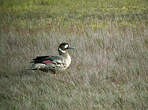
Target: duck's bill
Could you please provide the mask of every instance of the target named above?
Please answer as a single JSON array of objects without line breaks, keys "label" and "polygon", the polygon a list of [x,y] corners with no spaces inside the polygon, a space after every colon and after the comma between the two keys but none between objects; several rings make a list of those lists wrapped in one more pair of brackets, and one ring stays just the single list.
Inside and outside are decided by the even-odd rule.
[{"label": "duck's bill", "polygon": [[70,49],[74,49],[76,48],[70,47],[67,48]]}]

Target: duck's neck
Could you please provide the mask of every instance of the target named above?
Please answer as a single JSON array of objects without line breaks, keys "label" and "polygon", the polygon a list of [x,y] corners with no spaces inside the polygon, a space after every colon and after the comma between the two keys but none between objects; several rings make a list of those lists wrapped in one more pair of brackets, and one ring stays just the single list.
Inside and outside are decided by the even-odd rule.
[{"label": "duck's neck", "polygon": [[69,56],[68,52],[59,48],[58,49],[59,55],[63,56],[64,57]]},{"label": "duck's neck", "polygon": [[69,57],[70,56],[68,52],[62,53],[63,52],[59,52],[59,56],[60,55],[64,57]]}]

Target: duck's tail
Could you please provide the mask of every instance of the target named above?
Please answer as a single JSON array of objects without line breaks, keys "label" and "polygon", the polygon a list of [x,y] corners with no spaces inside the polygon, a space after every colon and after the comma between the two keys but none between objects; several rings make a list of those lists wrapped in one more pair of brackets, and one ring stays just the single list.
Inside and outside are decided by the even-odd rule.
[{"label": "duck's tail", "polygon": [[34,68],[25,68],[25,70],[37,70]]},{"label": "duck's tail", "polygon": [[28,68],[25,69],[27,70],[39,70],[46,69],[46,65],[41,63],[35,63],[37,64],[32,64],[32,66]]},{"label": "duck's tail", "polygon": [[34,64],[31,66],[24,69],[27,70],[37,70],[37,67],[36,69],[35,64]]}]

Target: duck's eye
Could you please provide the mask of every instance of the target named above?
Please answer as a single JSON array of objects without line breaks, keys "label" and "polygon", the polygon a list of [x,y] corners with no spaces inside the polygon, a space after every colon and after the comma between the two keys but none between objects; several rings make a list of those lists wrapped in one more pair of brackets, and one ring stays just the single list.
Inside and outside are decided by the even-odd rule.
[{"label": "duck's eye", "polygon": [[68,48],[68,47],[67,43],[64,47],[64,48]]}]

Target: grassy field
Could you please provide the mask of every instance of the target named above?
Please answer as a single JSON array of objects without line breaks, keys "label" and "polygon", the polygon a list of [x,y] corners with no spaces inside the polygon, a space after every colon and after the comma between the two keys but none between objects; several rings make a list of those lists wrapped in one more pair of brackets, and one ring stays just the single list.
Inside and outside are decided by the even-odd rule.
[{"label": "grassy field", "polygon": [[[15,0],[0,0],[0,7],[0,68],[0,110],[147,110],[148,108],[148,6],[148,0],[76,0]],[[77,49],[69,52],[72,57],[72,64],[67,70],[57,74],[57,78],[54,78],[53,74],[40,72],[41,71],[28,71],[24,69],[31,65],[29,63],[32,58],[41,55],[57,55],[57,46],[62,42],[68,42]]]}]

